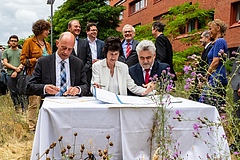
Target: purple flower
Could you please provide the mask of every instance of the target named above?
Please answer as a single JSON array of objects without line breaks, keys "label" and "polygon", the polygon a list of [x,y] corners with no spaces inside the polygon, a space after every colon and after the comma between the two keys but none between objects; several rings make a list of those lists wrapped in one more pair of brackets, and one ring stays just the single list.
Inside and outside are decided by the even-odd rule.
[{"label": "purple flower", "polygon": [[192,72],[191,75],[192,76],[196,76],[196,72]]},{"label": "purple flower", "polygon": [[187,73],[192,69],[191,66],[187,66],[185,65],[183,69],[185,74],[189,74]]},{"label": "purple flower", "polygon": [[198,132],[198,131],[200,127],[200,125],[195,123],[194,125],[193,123],[193,126],[194,130]]},{"label": "purple flower", "polygon": [[225,116],[221,116],[221,119],[225,119]]},{"label": "purple flower", "polygon": [[175,114],[180,115],[180,110],[176,110],[175,113]]},{"label": "purple flower", "polygon": [[186,84],[184,87],[185,90],[188,91],[190,86],[190,84]]},{"label": "purple flower", "polygon": [[168,84],[166,90],[168,92],[170,92],[172,88],[172,84]]}]

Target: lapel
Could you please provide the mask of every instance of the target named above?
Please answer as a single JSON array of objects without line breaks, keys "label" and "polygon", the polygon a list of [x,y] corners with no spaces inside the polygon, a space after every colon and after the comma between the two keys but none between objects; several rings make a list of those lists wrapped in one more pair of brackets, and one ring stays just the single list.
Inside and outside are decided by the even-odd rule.
[{"label": "lapel", "polygon": [[111,75],[110,76],[110,71],[108,67],[107,68],[106,58],[101,61],[102,71],[99,73],[102,73],[100,77],[101,77],[100,80],[103,80],[99,82],[104,85],[107,91],[109,87],[109,78]]},{"label": "lapel", "polygon": [[136,70],[137,79],[138,79],[140,83],[139,82],[140,85],[145,84],[144,78],[143,75],[142,66],[141,68],[140,64],[138,64]]},{"label": "lapel", "polygon": [[57,53],[53,53],[50,57],[49,55],[50,58],[49,59],[48,67],[50,71],[50,75],[52,84],[55,84],[56,86],[56,55],[55,54]]},{"label": "lapel", "polygon": [[99,42],[100,41],[96,40],[97,52],[97,59],[100,59],[100,48],[99,50],[100,46]]},{"label": "lapel", "polygon": [[[155,61],[154,64],[152,67],[151,74],[150,72],[150,77],[153,77],[156,73],[157,75],[157,68],[158,70],[157,65]],[[158,76],[160,76],[159,74]]]},{"label": "lapel", "polygon": [[[125,78],[126,80],[127,76],[126,78],[122,71],[122,68],[120,64],[121,62],[116,61],[115,65],[116,69],[116,73],[113,74],[116,74],[117,80],[119,87],[118,85],[119,93],[122,94],[123,94],[123,88],[127,86],[122,83],[126,83],[126,82]],[[124,79],[125,81],[121,80]]]}]

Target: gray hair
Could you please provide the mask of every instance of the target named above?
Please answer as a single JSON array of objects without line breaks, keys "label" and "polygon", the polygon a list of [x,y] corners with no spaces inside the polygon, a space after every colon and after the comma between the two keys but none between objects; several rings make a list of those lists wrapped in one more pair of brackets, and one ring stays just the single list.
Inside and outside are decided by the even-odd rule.
[{"label": "gray hair", "polygon": [[125,24],[122,30],[123,33],[124,31],[127,26],[131,26],[132,27],[132,31],[135,32],[135,28],[131,25],[130,24],[126,24],[126,26]]},{"label": "gray hair", "polygon": [[209,30],[206,30],[202,32],[202,35],[205,37],[210,37],[210,33]]},{"label": "gray hair", "polygon": [[149,40],[143,40],[137,45],[136,50],[138,55],[140,51],[152,51],[150,52],[154,55],[156,51],[156,48],[153,42]]}]

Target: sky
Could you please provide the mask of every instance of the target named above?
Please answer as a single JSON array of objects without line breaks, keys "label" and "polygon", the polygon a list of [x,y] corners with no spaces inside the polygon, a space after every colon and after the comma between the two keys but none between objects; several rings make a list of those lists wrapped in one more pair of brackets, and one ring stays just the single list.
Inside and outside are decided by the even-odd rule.
[{"label": "sky", "polygon": [[[0,13],[0,44],[4,44],[3,45],[7,44],[8,38],[12,35],[17,35],[20,39],[24,38],[24,39],[33,34],[31,30],[32,26],[32,24],[36,21],[40,19],[45,19],[45,20],[49,18],[51,14],[51,5],[47,5],[47,0],[1,0]],[[62,5],[66,0],[55,0],[54,5],[53,3],[53,8],[54,12],[56,10],[58,6]]]}]

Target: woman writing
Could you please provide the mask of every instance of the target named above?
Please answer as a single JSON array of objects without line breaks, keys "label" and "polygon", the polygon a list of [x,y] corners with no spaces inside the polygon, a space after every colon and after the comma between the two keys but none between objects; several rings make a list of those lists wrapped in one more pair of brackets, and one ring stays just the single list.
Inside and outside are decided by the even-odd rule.
[{"label": "woman writing", "polygon": [[106,39],[103,51],[103,54],[106,58],[97,62],[93,64],[92,69],[92,77],[91,84],[93,84],[92,88],[91,86],[91,91],[93,91],[93,86],[99,88],[101,88],[101,86],[104,86],[103,90],[104,89],[114,93],[118,95],[127,95],[127,89],[129,89],[133,94],[144,96],[142,95],[152,94],[151,90],[152,91],[154,87],[151,83],[143,86],[145,87],[137,86],[131,78],[129,74],[127,65],[121,62],[117,61],[119,56],[123,54],[121,42],[119,38],[114,37],[110,37]]}]

